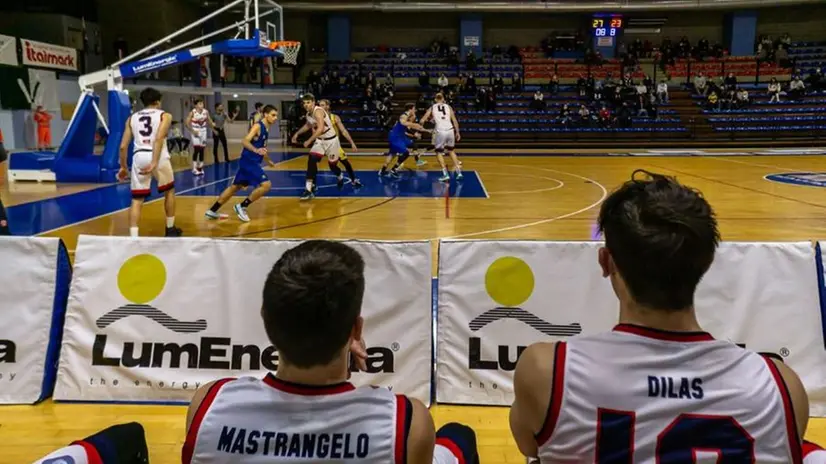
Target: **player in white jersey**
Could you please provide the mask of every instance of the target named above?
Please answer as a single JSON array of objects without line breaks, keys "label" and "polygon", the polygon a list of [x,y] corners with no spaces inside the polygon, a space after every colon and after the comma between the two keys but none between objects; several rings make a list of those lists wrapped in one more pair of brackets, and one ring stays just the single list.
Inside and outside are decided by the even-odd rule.
[{"label": "player in white jersey", "polygon": [[142,425],[136,422],[112,425],[81,440],[77,440],[37,460],[33,464],[133,464],[149,462],[148,452],[144,429]]},{"label": "player in white jersey", "polygon": [[364,261],[357,251],[342,242],[311,240],[286,251],[273,266],[264,284],[261,314],[264,329],[272,345],[278,347],[277,371],[260,378],[223,379],[201,386],[193,397],[187,416],[187,433],[182,454],[184,464],[209,464],[320,463],[324,462],[374,464],[406,463],[411,464],[478,464],[474,431],[454,422],[436,432],[429,412],[421,402],[385,388],[368,386],[356,387],[348,382],[352,368],[366,369],[367,350],[362,336],[363,324],[361,309],[365,286]]},{"label": "player in white jersey", "polygon": [[316,180],[319,163],[326,155],[330,170],[335,174],[340,188],[343,184],[343,175],[341,170],[338,166],[341,150],[340,141],[328,112],[316,104],[314,95],[307,93],[302,98],[302,103],[306,113],[306,125],[292,137],[292,143],[296,145],[299,135],[311,129],[313,130],[312,135],[302,144],[305,148],[310,147],[306,177],[305,190],[299,199],[304,200],[312,199],[317,188]]},{"label": "player in white jersey", "polygon": [[120,168],[117,176],[122,182],[130,175],[127,170],[127,158],[129,146],[134,136],[133,157],[131,171],[131,191],[132,199],[129,212],[130,236],[137,237],[143,201],[151,194],[151,179],[156,178],[158,185],[158,192],[164,194],[165,202],[166,224],[165,235],[174,237],[181,236],[181,230],[174,225],[175,210],[174,175],[166,142],[167,136],[171,122],[171,115],[161,109],[161,94],[153,88],[146,88],[139,95],[145,109],[131,115],[126,124],[120,147]]},{"label": "player in white jersey", "polygon": [[548,463],[646,463],[677,464],[698,462],[799,464],[801,460],[801,438],[806,431],[809,409],[807,395],[798,376],[780,360],[745,350],[728,341],[716,340],[698,325],[693,305],[696,287],[712,263],[720,239],[713,210],[699,192],[679,184],[674,178],[643,172],[648,178],[634,178],[603,201],[598,223],[606,244],[598,253],[603,276],[609,278],[619,301],[619,323],[612,332],[574,337],[565,342],[533,344],[522,353],[515,370],[514,401],[510,414],[511,431],[522,453]]},{"label": "player in white jersey", "polygon": [[461,170],[461,165],[455,151],[455,143],[461,140],[458,121],[451,106],[446,103],[444,97],[441,93],[437,93],[435,97],[435,103],[427,111],[421,120],[421,124],[425,124],[428,120],[433,119],[435,126],[433,134],[433,142],[436,155],[442,171],[442,177],[438,180],[447,182],[450,178],[444,158],[445,150],[450,155],[457,180],[461,180],[463,176]]},{"label": "player in white jersey", "polygon": [[204,175],[203,167],[204,165],[204,155],[207,142],[207,124],[213,129],[216,127],[209,113],[205,108],[203,99],[199,98],[195,100],[195,106],[191,111],[185,121],[185,125],[189,128],[193,147],[193,166],[192,170],[193,174],[199,176]]}]

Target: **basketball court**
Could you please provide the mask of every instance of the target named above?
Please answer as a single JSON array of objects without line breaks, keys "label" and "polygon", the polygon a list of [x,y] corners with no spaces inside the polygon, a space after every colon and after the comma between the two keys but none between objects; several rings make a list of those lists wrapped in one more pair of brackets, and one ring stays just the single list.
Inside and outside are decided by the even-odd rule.
[{"label": "basketball court", "polygon": [[[817,173],[826,173],[826,158],[815,154],[797,154],[786,150],[758,152],[729,150],[718,155],[712,151],[676,154],[639,153],[553,152],[507,152],[468,150],[461,153],[466,179],[446,185],[437,181],[434,157],[426,157],[429,164],[417,170],[411,160],[398,180],[376,176],[382,159],[376,155],[350,156],[364,187],[357,192],[347,183],[340,192],[323,166],[318,196],[310,202],[299,202],[306,159],[301,151],[273,153],[278,166],[266,169],[274,189],[248,209],[252,222],[242,224],[227,205],[223,211],[231,216],[222,221],[206,221],[204,213],[233,175],[234,163],[207,166],[205,177],[198,179],[184,166],[175,173],[178,202],[177,223],[187,236],[226,238],[294,238],[433,239],[452,237],[498,239],[590,240],[601,200],[637,168],[676,176],[680,181],[702,190],[716,211],[724,241],[796,241],[826,237],[826,181]],[[139,421],[147,428],[152,463],[170,464],[179,461],[184,434],[185,407],[173,406],[79,404],[55,404],[50,400],[38,406],[5,407],[0,438],[6,444],[0,462],[27,462],[65,444],[116,422]],[[22,232],[62,238],[73,251],[79,234],[128,235],[128,184],[65,185],[16,183],[4,185],[2,191],[13,226],[33,228]],[[524,463],[509,433],[507,408],[434,405],[431,409],[438,425],[451,421],[468,422],[477,432],[483,462]],[[143,212],[141,235],[161,236],[164,225],[163,203],[155,193]],[[811,420],[808,439],[826,442],[826,422],[822,419]],[[821,153],[817,150],[795,150],[804,153]]]}]

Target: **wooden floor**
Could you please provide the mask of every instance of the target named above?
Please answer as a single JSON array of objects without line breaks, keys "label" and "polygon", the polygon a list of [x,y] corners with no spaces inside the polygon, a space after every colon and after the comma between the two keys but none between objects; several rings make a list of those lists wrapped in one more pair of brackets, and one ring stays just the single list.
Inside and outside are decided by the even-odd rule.
[{"label": "wooden floor", "polygon": [[[241,224],[233,216],[222,222],[205,222],[202,215],[215,199],[211,195],[179,196],[177,222],[187,235],[221,237],[276,238],[308,238],[431,239],[449,237],[589,240],[600,203],[611,189],[629,178],[635,168],[676,175],[682,182],[702,190],[717,212],[724,240],[738,241],[803,240],[826,238],[826,188],[778,183],[764,179],[765,175],[795,172],[826,172],[826,156],[597,157],[593,156],[464,156],[464,170],[477,172],[488,198],[450,198],[446,217],[446,199],[440,196],[416,197],[362,197],[320,198],[301,204],[296,197],[266,197],[249,208],[251,223]],[[57,404],[48,402],[34,407],[7,407],[0,409],[0,463],[25,463],[63,444],[114,423],[136,420],[147,426],[153,464],[178,462],[184,431],[185,408],[166,406],[132,406]],[[432,410],[438,424],[450,421],[466,422],[477,430],[483,463],[524,463],[509,435],[506,408],[434,406]],[[125,210],[77,224],[70,224],[44,234],[61,237],[74,250],[78,234],[127,234],[128,228]],[[99,186],[36,186],[19,184],[0,188],[0,196],[9,206]],[[163,201],[153,201],[145,207],[141,235],[160,235],[163,227]],[[374,183],[380,157],[351,157],[362,177]],[[826,419],[812,420],[808,438],[826,444]],[[304,157],[279,163],[276,170],[303,170],[306,164]],[[435,159],[429,158],[428,169],[434,169]]]}]

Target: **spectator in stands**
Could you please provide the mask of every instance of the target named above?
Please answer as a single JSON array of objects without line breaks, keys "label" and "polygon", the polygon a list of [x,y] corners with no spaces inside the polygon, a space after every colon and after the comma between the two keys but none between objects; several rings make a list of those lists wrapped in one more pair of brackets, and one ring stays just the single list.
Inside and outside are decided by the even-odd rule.
[{"label": "spectator in stands", "polygon": [[472,74],[468,74],[466,82],[467,93],[472,94],[476,93],[477,89],[477,84],[475,78]]},{"label": "spectator in stands", "polygon": [[444,73],[441,73],[438,78],[437,80],[437,84],[439,89],[440,90],[438,91],[443,93],[447,91],[447,88],[449,84],[449,80],[448,79]]},{"label": "spectator in stands", "polygon": [[537,89],[533,97],[533,99],[530,105],[533,110],[538,111],[544,111],[546,108],[546,104],[544,100],[544,96],[541,89]]},{"label": "spectator in stands", "polygon": [[788,50],[781,44],[777,49],[775,53],[775,58],[777,65],[783,68],[789,68],[792,66],[792,62],[789,58]]},{"label": "spectator in stands", "polygon": [[477,69],[477,63],[478,61],[472,49],[469,49],[465,58],[466,62],[466,67],[469,71],[473,71]]},{"label": "spectator in stands", "polygon": [[669,100],[668,87],[668,79],[664,77],[657,86],[656,95],[659,100],[660,104],[667,104]]},{"label": "spectator in stands", "polygon": [[628,88],[630,88],[635,87],[633,81],[631,73],[627,72],[625,72],[622,79],[622,86]]},{"label": "spectator in stands", "polygon": [[514,62],[521,62],[522,58],[520,53],[519,48],[514,45],[513,45],[509,47],[508,52],[508,57],[509,55],[511,61]]},{"label": "spectator in stands", "polygon": [[371,88],[375,89],[379,86],[378,85],[376,77],[373,73],[374,72],[368,72],[366,78],[365,87],[373,87]]},{"label": "spectator in stands", "polygon": [[678,47],[678,56],[681,58],[688,58],[690,55],[691,47],[690,42],[687,37],[688,36],[683,36],[680,40]]},{"label": "spectator in stands", "polygon": [[498,45],[494,45],[491,50],[491,55],[494,59],[495,61],[499,61],[499,59],[503,53],[502,48]]},{"label": "spectator in stands", "polygon": [[737,89],[736,98],[736,106],[738,109],[747,107],[749,103],[749,94],[747,90],[741,87]]},{"label": "spectator in stands", "polygon": [[821,68],[815,68],[805,80],[805,82],[811,90],[813,92],[818,92],[826,88],[826,80],[824,80],[824,76]]},{"label": "spectator in stands", "polygon": [[581,104],[578,113],[579,119],[579,123],[581,127],[586,127],[590,126],[591,120],[591,112],[585,104]]},{"label": "spectator in stands", "polygon": [[646,87],[646,91],[650,94],[654,94],[655,92],[655,87],[654,82],[650,76],[650,75],[646,74],[642,82],[642,85]]},{"label": "spectator in stands", "polygon": [[420,74],[418,80],[419,86],[421,90],[428,90],[430,87],[430,78],[429,74],[426,70],[422,70]]},{"label": "spectator in stands", "polygon": [[770,97],[770,103],[780,103],[780,98],[782,93],[782,88],[780,84],[776,78],[772,78],[768,86],[768,90],[767,92]]},{"label": "spectator in stands", "polygon": [[523,89],[523,85],[521,76],[519,72],[514,72],[512,79],[512,91],[517,92],[522,92]]},{"label": "spectator in stands", "polygon": [[727,92],[734,92],[738,86],[738,82],[736,76],[730,71],[724,81],[724,90]]},{"label": "spectator in stands", "polygon": [[487,112],[495,112],[497,104],[497,96],[493,89],[488,89],[486,93],[486,102],[485,107]]},{"label": "spectator in stands", "polygon": [[602,105],[602,106],[599,112],[599,118],[600,122],[604,128],[611,127],[613,123],[612,116],[611,112],[606,105]]},{"label": "spectator in stands", "polygon": [[708,91],[707,84],[707,79],[701,71],[696,76],[694,80],[694,87],[697,94],[705,97]]},{"label": "spectator in stands", "polygon": [[475,109],[478,111],[482,111],[485,107],[487,99],[487,92],[485,87],[480,87],[476,93],[475,100]]},{"label": "spectator in stands", "polygon": [[604,100],[604,82],[600,79],[594,82],[593,88],[592,101],[595,102],[600,102]]},{"label": "spectator in stands", "polygon": [[804,97],[806,88],[805,83],[801,80],[799,75],[795,75],[791,81],[789,85],[789,90],[788,94],[790,99],[795,100],[802,100]]},{"label": "spectator in stands", "polygon": [[703,37],[698,41],[697,52],[697,57],[701,60],[709,56],[711,51],[709,42],[707,38]]},{"label": "spectator in stands", "polygon": [[710,110],[714,111],[719,109],[719,98],[717,93],[715,90],[711,90],[707,97],[706,104],[706,108]]},{"label": "spectator in stands", "polygon": [[557,74],[553,74],[550,79],[549,82],[548,86],[548,90],[552,95],[556,95],[558,93],[560,84],[558,75]]},{"label": "spectator in stands", "polygon": [[586,80],[584,74],[580,74],[577,80],[576,87],[577,85],[578,97],[582,98],[586,97],[588,85]]},{"label": "spectator in stands", "polygon": [[567,126],[571,123],[572,119],[572,113],[569,104],[565,103],[562,107],[559,114],[558,119],[559,123],[565,126]]},{"label": "spectator in stands", "polygon": [[504,92],[504,81],[500,74],[496,73],[492,83],[494,92],[498,97],[498,95],[502,95]]},{"label": "spectator in stands", "polygon": [[654,120],[658,120],[658,101],[656,96],[653,93],[648,95],[646,106],[646,110],[648,117]]}]

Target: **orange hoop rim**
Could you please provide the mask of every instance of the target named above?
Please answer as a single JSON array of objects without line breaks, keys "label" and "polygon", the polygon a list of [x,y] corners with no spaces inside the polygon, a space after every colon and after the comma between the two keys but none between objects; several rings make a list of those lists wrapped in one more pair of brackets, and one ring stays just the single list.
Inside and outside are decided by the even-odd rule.
[{"label": "orange hoop rim", "polygon": [[302,42],[298,41],[274,41],[270,43],[269,48],[272,49],[276,49],[281,47],[300,46]]}]

